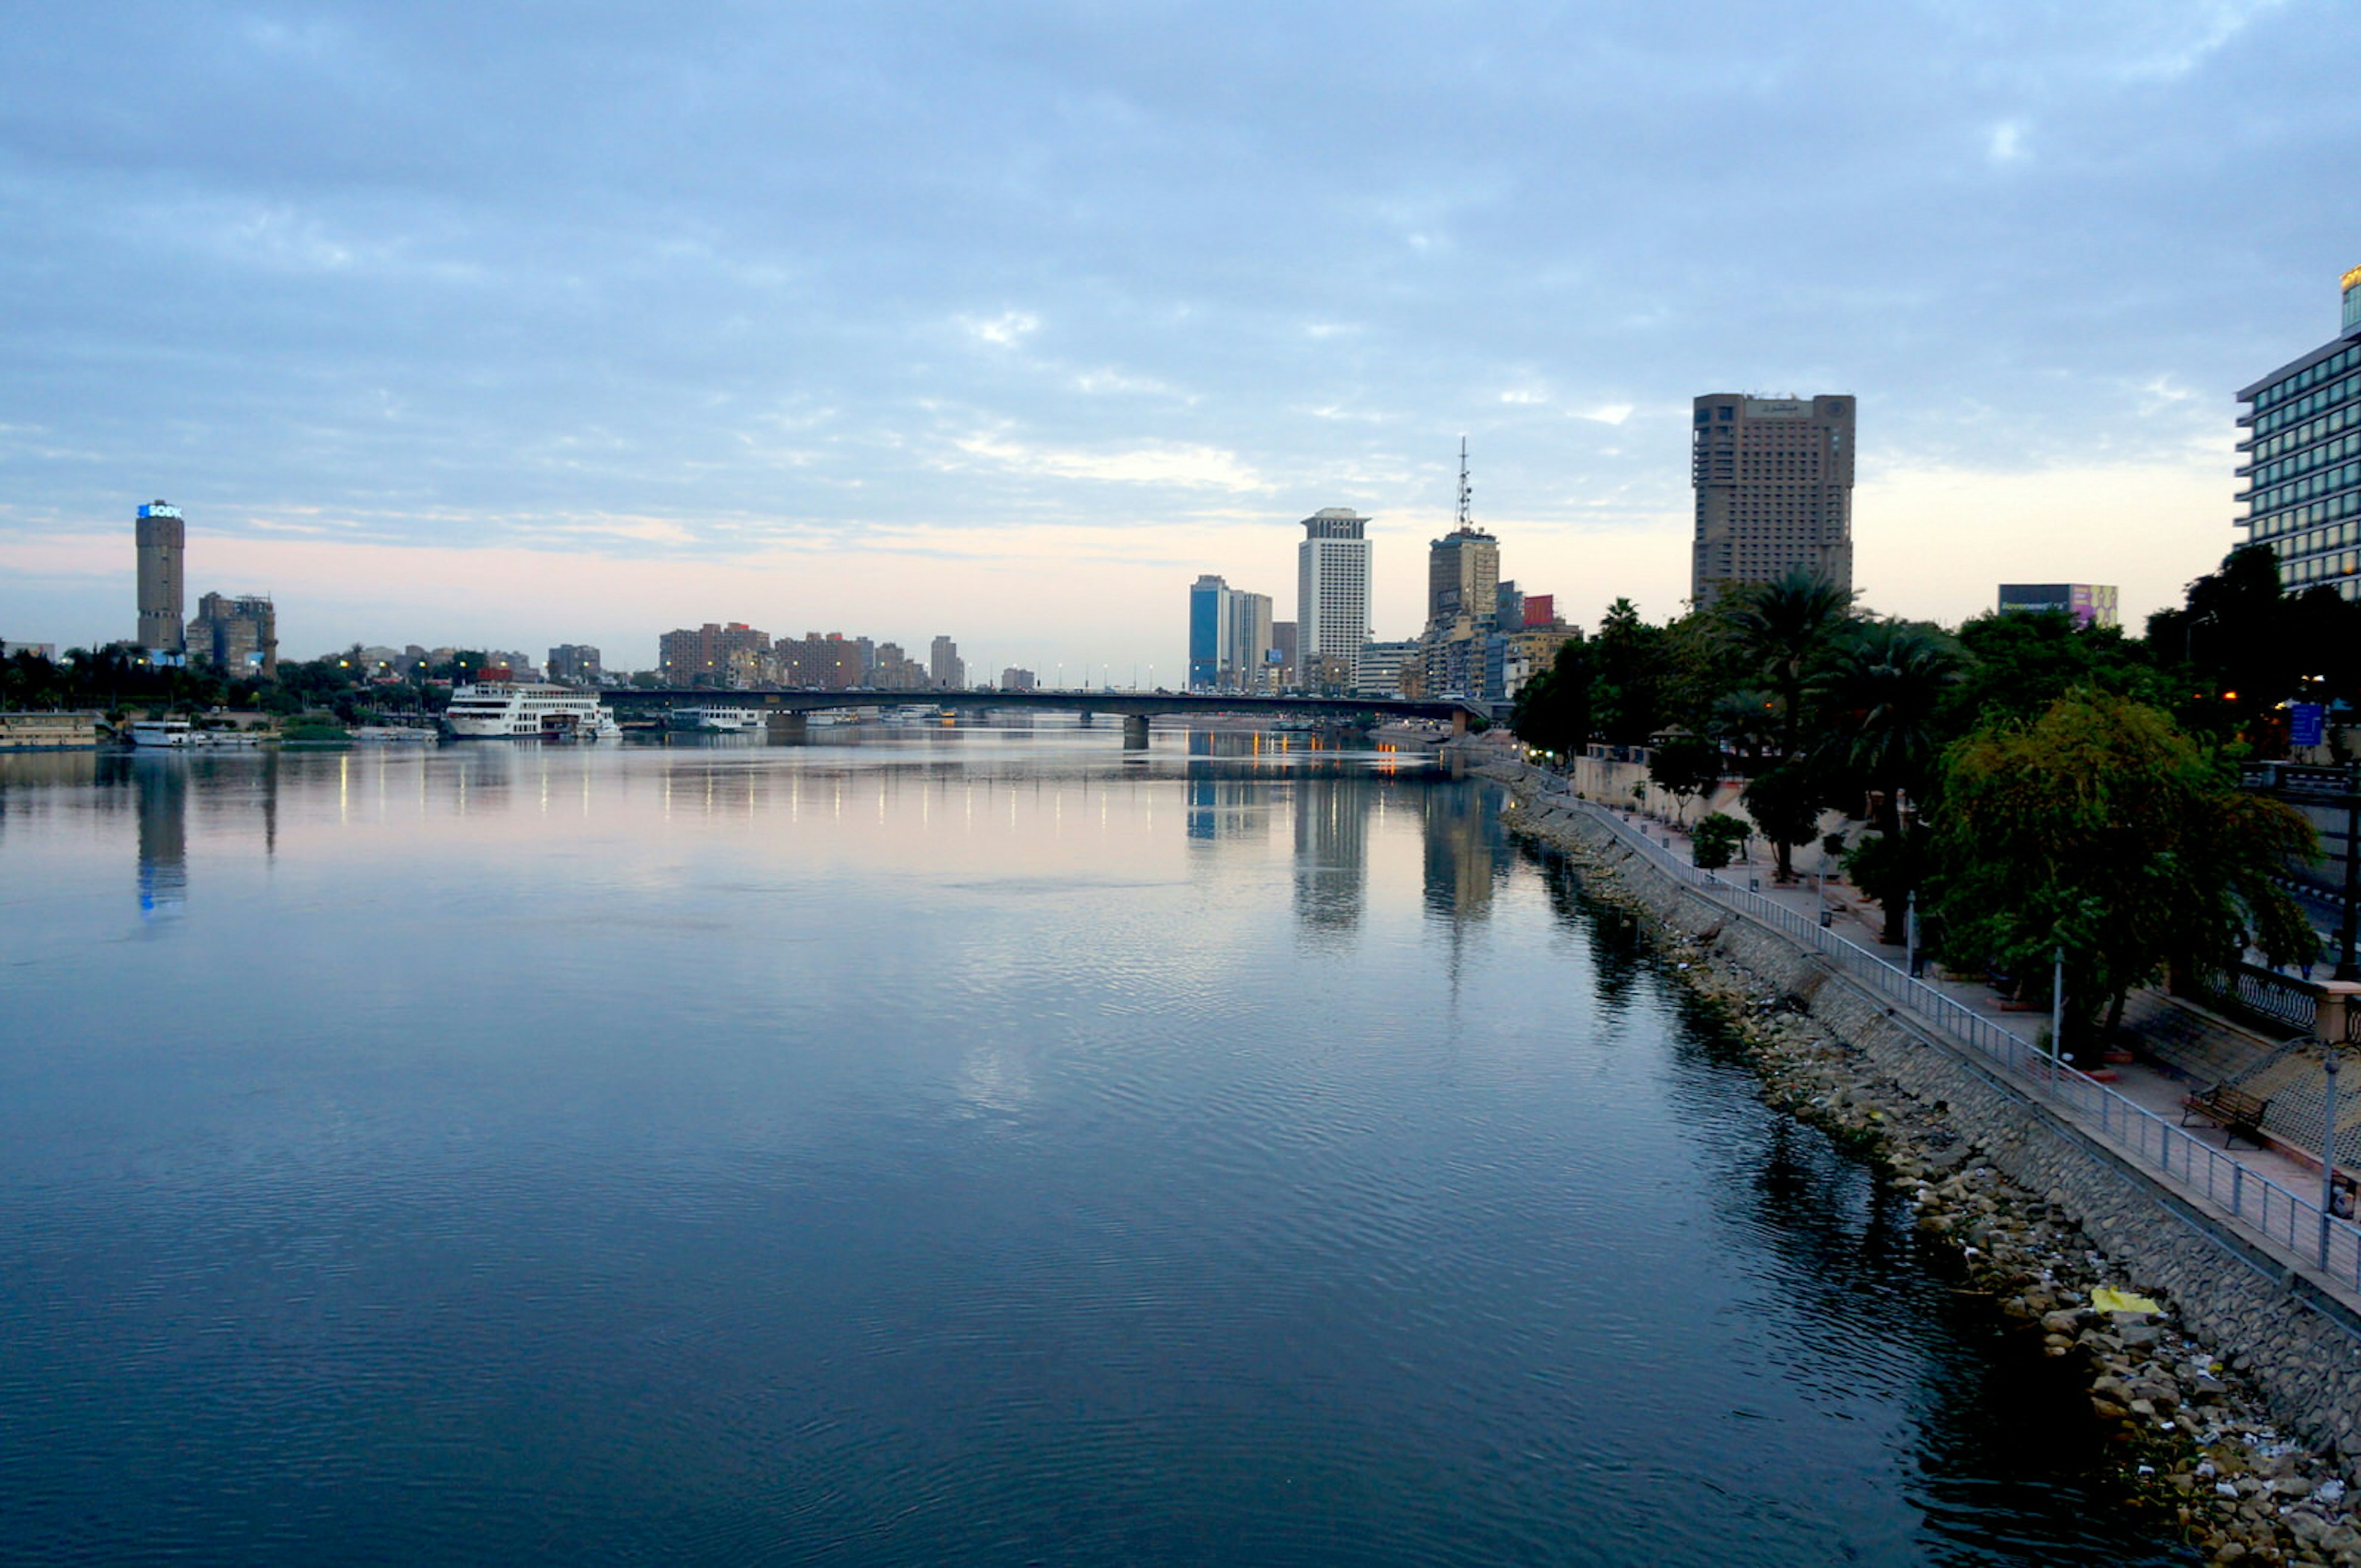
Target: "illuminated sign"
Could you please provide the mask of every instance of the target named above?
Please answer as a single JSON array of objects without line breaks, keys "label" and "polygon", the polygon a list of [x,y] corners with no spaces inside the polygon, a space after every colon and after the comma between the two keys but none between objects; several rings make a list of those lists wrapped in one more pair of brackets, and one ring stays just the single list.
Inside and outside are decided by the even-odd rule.
[{"label": "illuminated sign", "polygon": [[178,509],[159,501],[152,504],[143,504],[137,510],[137,516],[141,519],[157,518],[179,519],[181,515]]},{"label": "illuminated sign", "polygon": [[2361,283],[2361,267],[2357,267],[2344,273],[2341,280],[2341,287],[2349,290]]}]

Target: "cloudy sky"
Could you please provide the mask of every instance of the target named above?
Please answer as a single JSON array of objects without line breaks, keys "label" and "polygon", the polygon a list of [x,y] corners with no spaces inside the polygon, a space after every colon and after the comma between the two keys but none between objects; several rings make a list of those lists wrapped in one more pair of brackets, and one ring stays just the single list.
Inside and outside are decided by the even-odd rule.
[{"label": "cloudy sky", "polygon": [[578,639],[640,666],[667,626],[723,618],[917,642],[947,630],[980,665],[1178,673],[1187,582],[1213,570],[1291,609],[1297,519],[1342,503],[1376,518],[1378,635],[1415,629],[1425,541],[1448,527],[1461,434],[1508,573],[1587,622],[1618,593],[1665,617],[1687,590],[1687,400],[1707,390],[1858,394],[1857,579],[1876,609],[1956,620],[2007,579],[2119,582],[2132,618],[2165,602],[2232,545],[2235,389],[2334,334],[2338,272],[2360,260],[2361,10],[2345,0],[1839,0],[1817,5],[991,4],[114,4],[13,5],[0,73],[0,638],[82,642],[132,633],[132,510],[165,497],[190,518],[190,588],[274,592],[291,654],[360,641],[540,647]]}]

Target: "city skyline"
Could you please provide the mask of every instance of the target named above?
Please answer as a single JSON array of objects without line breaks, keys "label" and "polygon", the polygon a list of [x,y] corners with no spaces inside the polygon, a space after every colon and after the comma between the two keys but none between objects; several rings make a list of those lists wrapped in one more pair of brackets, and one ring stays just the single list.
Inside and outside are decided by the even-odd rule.
[{"label": "city skyline", "polygon": [[[557,50],[544,25],[357,4],[306,24],[164,6],[37,14],[9,62],[7,316],[17,372],[0,392],[0,636],[69,644],[126,635],[123,508],[159,494],[187,510],[203,582],[274,597],[293,654],[359,641],[604,646],[617,666],[645,666],[662,629],[720,618],[920,637],[947,625],[1001,666],[1179,664],[1170,585],[1215,569],[1242,583],[1285,583],[1292,520],[1336,505],[1376,518],[1373,631],[1398,638],[1420,624],[1415,550],[1450,526],[1455,434],[1486,452],[1487,522],[1583,624],[1620,593],[1662,620],[1688,593],[1687,410],[1698,389],[1847,394],[1861,403],[1854,580],[1882,610],[1956,622],[2004,581],[2108,581],[2133,626],[2237,543],[2235,390],[2333,331],[2325,291],[2361,255],[2361,234],[2317,195],[2361,114],[2345,87],[2361,22],[2345,7],[2291,2],[1949,11],[1842,5],[1698,32],[1679,16],[1473,16],[1439,49],[1420,18],[1323,10],[1209,20],[1018,6],[949,24],[921,48],[888,19],[696,12],[661,30],[620,15],[581,19]],[[1292,88],[1334,79],[1390,107],[1345,134]],[[174,82],[173,114],[123,89],[139,79]]]}]

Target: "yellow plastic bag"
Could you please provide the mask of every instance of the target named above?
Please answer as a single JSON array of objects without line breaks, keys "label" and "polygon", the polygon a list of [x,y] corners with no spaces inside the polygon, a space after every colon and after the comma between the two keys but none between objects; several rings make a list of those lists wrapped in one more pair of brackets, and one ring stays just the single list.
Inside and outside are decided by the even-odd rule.
[{"label": "yellow plastic bag", "polygon": [[2110,1287],[2093,1288],[2091,1299],[2092,1310],[2106,1312],[2121,1311],[2146,1314],[2156,1314],[2161,1310],[2159,1303],[2148,1298]]}]

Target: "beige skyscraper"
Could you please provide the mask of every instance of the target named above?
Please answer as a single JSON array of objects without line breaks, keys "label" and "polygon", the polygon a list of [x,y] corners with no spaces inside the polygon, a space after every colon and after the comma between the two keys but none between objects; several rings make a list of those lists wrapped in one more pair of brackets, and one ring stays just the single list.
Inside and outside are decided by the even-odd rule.
[{"label": "beige skyscraper", "polygon": [[183,620],[185,526],[180,510],[160,499],[137,508],[136,527],[138,647],[162,655],[180,656],[185,652],[185,629]]},{"label": "beige skyscraper", "polygon": [[1721,392],[1697,397],[1693,403],[1693,481],[1696,496],[1691,599],[1700,608],[1711,604],[1728,584],[1771,581],[1798,565],[1842,588],[1851,588],[1850,496],[1854,475],[1855,400],[1848,395],[1775,400]]},{"label": "beige skyscraper", "polygon": [[1365,532],[1369,520],[1345,508],[1329,508],[1303,521],[1306,537],[1299,545],[1297,621],[1301,679],[1306,687],[1353,690],[1358,685],[1361,648],[1369,637],[1370,545]]}]

